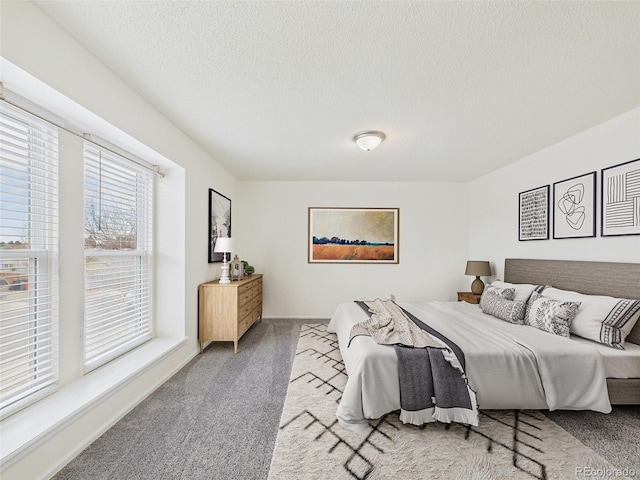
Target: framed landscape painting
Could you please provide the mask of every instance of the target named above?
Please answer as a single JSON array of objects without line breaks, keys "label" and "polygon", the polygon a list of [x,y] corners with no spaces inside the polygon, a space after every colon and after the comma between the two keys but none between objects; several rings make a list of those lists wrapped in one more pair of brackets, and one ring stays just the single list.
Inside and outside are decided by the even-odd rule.
[{"label": "framed landscape painting", "polygon": [[601,174],[602,187],[601,192],[601,236],[640,235],[640,158],[622,164],[602,169]]},{"label": "framed landscape painting", "polygon": [[209,189],[209,230],[208,253],[208,263],[223,262],[223,253],[218,253],[214,252],[216,241],[218,237],[231,237],[231,200],[225,196],[212,189]]},{"label": "framed landscape painting", "polygon": [[540,187],[519,193],[519,241],[538,240],[549,240],[549,185]]},{"label": "framed landscape painting", "polygon": [[596,237],[595,213],[596,209],[596,171],[568,179],[553,184],[553,203],[554,207],[553,226],[553,239],[577,238]]},{"label": "framed landscape painting", "polygon": [[395,264],[399,263],[399,208],[350,208],[308,207],[308,263],[362,263]]}]

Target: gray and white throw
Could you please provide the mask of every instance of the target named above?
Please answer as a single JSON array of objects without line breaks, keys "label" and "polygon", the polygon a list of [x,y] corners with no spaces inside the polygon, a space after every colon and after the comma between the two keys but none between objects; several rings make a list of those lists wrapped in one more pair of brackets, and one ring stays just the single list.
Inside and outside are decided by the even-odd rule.
[{"label": "gray and white throw", "polygon": [[356,302],[370,317],[352,327],[349,342],[356,336],[363,335],[371,336],[378,344],[393,346],[398,360],[398,372],[400,387],[401,422],[417,425],[438,421],[447,423],[454,422],[478,425],[478,412],[475,392],[468,385],[464,368],[464,353],[453,342],[412,315],[390,300],[378,300],[371,302]]},{"label": "gray and white throw", "polygon": [[369,319],[354,325],[351,331],[350,340],[357,335],[369,335],[379,344],[388,345],[399,345],[418,348],[432,347],[437,348],[446,348],[446,344],[421,328],[408,318],[397,304],[390,300],[377,299],[369,302],[357,302],[369,316]]}]

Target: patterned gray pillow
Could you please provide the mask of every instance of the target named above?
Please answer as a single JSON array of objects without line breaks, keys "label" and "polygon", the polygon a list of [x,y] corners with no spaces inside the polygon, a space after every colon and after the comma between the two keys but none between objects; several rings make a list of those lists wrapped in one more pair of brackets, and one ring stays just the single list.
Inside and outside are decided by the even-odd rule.
[{"label": "patterned gray pillow", "polygon": [[509,300],[513,300],[515,295],[515,287],[501,287],[487,286],[488,293],[496,294],[505,298]]},{"label": "patterned gray pillow", "polygon": [[536,292],[533,292],[528,303],[528,309],[526,319],[526,324],[547,332],[567,337],[569,336],[571,322],[575,317],[581,302],[562,301],[550,299]]},{"label": "patterned gray pillow", "polygon": [[496,297],[508,300],[513,300],[515,293],[515,288],[504,288],[488,286],[484,290],[480,302],[480,306],[484,312],[483,302],[492,301],[493,297]]},{"label": "patterned gray pillow", "polygon": [[506,299],[494,294],[490,294],[481,305],[481,308],[483,312],[515,324],[524,324],[526,305],[526,301],[514,301]]}]

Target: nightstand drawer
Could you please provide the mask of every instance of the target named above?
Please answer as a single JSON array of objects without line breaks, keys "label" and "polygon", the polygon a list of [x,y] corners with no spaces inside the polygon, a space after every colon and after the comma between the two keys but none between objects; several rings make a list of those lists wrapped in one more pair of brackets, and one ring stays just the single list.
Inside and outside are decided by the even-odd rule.
[{"label": "nightstand drawer", "polygon": [[457,292],[457,297],[458,301],[464,301],[468,303],[474,304],[478,304],[480,303],[481,295],[479,294],[474,294],[471,292]]}]

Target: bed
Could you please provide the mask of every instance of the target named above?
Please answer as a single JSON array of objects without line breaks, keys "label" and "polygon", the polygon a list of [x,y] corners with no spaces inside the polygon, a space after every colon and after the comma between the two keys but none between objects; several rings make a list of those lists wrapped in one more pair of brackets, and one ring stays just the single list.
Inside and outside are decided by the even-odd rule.
[{"label": "bed", "polygon": [[[608,414],[612,404],[640,404],[640,321],[629,333],[621,350],[575,336],[567,338],[541,331],[529,326],[515,325],[483,313],[479,306],[461,302],[398,302],[399,306],[427,323],[459,345],[466,355],[466,372],[469,384],[477,394],[478,407],[485,410],[502,409],[540,409],[593,410]],[[367,314],[354,302],[345,302],[337,307],[327,329],[337,334],[348,377],[342,399],[337,410],[337,418],[342,426],[354,430],[362,429],[369,420],[400,409],[400,398],[397,359],[394,349],[377,343],[369,336],[359,336],[352,339],[349,346],[351,327],[367,318]],[[624,298],[640,299],[640,264],[514,259],[506,259],[504,281],[511,283],[548,285],[589,295],[605,295]]]}]

